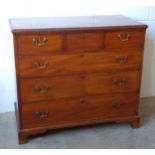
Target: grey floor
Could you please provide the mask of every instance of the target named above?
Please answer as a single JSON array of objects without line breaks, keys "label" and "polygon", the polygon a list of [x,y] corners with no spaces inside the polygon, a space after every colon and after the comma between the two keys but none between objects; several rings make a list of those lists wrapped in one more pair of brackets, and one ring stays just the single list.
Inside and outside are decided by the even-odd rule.
[{"label": "grey floor", "polygon": [[17,136],[16,125],[14,113],[10,113],[0,114],[0,148],[24,148],[26,149],[31,148],[46,149],[50,148],[59,149],[79,149],[77,148],[85,149],[83,148],[92,149],[130,149],[139,148],[143,149],[150,148],[155,149],[155,97],[151,97],[149,98],[145,98],[141,99],[140,105],[141,127],[138,129],[132,129],[129,124],[105,124],[86,127],[70,129],[61,130],[44,134],[44,135],[37,136],[30,139],[28,143],[23,145],[18,145]]}]

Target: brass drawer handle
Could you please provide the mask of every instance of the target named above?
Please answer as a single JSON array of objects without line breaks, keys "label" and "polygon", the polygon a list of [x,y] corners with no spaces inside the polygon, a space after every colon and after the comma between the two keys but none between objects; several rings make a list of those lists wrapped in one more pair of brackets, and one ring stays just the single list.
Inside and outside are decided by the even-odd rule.
[{"label": "brass drawer handle", "polygon": [[121,64],[122,64],[126,63],[129,59],[128,55],[127,55],[123,57],[117,55],[116,57],[115,55],[115,60]]},{"label": "brass drawer handle", "polygon": [[113,80],[114,84],[118,86],[123,86],[127,83],[127,79],[123,78],[125,79],[117,79]]},{"label": "brass drawer handle", "polygon": [[44,90],[43,88],[42,90],[39,86],[35,86],[35,91],[36,91],[42,94],[48,92],[49,88],[49,86],[45,86]]},{"label": "brass drawer handle", "polygon": [[45,37],[43,38],[39,37],[37,38],[32,38],[32,42],[38,47],[44,46],[48,41],[49,40]]},{"label": "brass drawer handle", "polygon": [[42,64],[36,61],[35,63],[34,61],[34,65],[39,69],[46,69],[48,64],[48,61],[46,61]]},{"label": "brass drawer handle", "polygon": [[120,101],[114,101],[113,103],[112,101],[112,106],[115,108],[119,108],[124,105],[124,102]]},{"label": "brass drawer handle", "polygon": [[120,33],[119,32],[118,37],[120,40],[120,41],[124,41],[122,42],[128,41],[131,37],[132,36],[128,33]]},{"label": "brass drawer handle", "polygon": [[35,112],[35,116],[38,118],[48,118],[49,112],[47,111],[43,112]]}]

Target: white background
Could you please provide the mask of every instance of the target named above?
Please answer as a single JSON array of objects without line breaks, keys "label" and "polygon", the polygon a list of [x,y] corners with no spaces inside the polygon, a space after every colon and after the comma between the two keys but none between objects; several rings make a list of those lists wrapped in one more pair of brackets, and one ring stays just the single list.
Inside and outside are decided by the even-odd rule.
[{"label": "white background", "polygon": [[154,70],[155,62],[155,6],[123,6],[118,3],[114,4],[115,3],[109,1],[105,3],[104,1],[100,0],[4,0],[0,0],[0,112],[14,111],[13,104],[16,99],[16,91],[15,76],[14,65],[13,44],[12,35],[9,26],[8,19],[14,17],[29,17],[52,16],[70,16],[89,15],[93,15],[116,14],[120,14],[128,16],[134,19],[142,22],[148,24],[149,28],[147,31],[145,50],[144,65],[142,80],[141,97],[151,96],[155,96],[155,68]]}]

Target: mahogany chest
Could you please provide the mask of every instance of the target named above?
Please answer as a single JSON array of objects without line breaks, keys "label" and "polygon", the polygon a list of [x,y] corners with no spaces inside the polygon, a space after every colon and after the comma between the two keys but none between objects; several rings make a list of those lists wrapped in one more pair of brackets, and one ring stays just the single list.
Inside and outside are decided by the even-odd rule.
[{"label": "mahogany chest", "polygon": [[129,122],[135,128],[139,127],[139,123],[138,106],[141,80],[145,34],[147,26],[123,16],[86,16],[81,17],[63,17],[41,18],[9,19],[14,40],[14,48],[16,72],[18,102],[15,105],[18,128],[19,144],[26,143],[28,136],[46,132],[47,130],[85,125],[107,122]]}]

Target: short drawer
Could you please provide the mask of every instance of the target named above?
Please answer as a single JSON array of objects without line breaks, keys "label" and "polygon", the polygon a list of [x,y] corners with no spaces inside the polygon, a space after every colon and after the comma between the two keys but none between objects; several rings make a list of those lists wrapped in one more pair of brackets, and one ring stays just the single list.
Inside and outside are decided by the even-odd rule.
[{"label": "short drawer", "polygon": [[121,31],[117,32],[107,32],[105,36],[105,48],[112,48],[127,47],[142,47],[144,43],[145,33],[144,31]]},{"label": "short drawer", "polygon": [[63,38],[61,34],[38,34],[30,35],[26,34],[28,35],[19,35],[17,38],[17,44],[18,50],[17,54],[26,55],[33,55],[44,54],[54,52],[61,51],[63,47]]},{"label": "short drawer", "polygon": [[116,72],[112,73],[112,72],[84,74],[65,76],[54,77],[44,78],[22,79],[20,79],[20,93],[21,101],[24,102],[28,102],[46,100],[54,99],[67,98],[77,97],[85,95],[99,94],[116,93],[130,92],[134,92],[138,91],[139,87],[140,72],[138,71],[127,71],[125,72]]},{"label": "short drawer", "polygon": [[100,52],[80,53],[74,54],[67,54],[48,56],[18,56],[18,64],[19,76],[22,77],[39,77],[44,76],[63,75],[72,74],[92,72],[103,71],[111,70],[132,69],[141,69],[142,55],[139,49],[119,49],[118,50],[104,51]]},{"label": "short drawer", "polygon": [[103,31],[99,31],[97,32],[71,32],[66,34],[66,49],[67,51],[76,52],[83,51],[81,52],[86,51],[93,51],[91,50],[95,51],[102,50],[104,47],[104,39],[105,37]]},{"label": "short drawer", "polygon": [[59,127],[70,126],[90,121],[91,123],[92,121],[97,119],[102,120],[110,118],[115,118],[119,117],[132,116],[137,114],[137,97],[139,97],[135,94],[119,94],[117,95],[105,95],[89,96],[78,98],[71,99],[50,101],[46,102],[34,103],[26,104],[22,104],[21,108],[22,126],[24,128],[32,128],[44,126],[48,126],[48,125],[54,128]]}]

